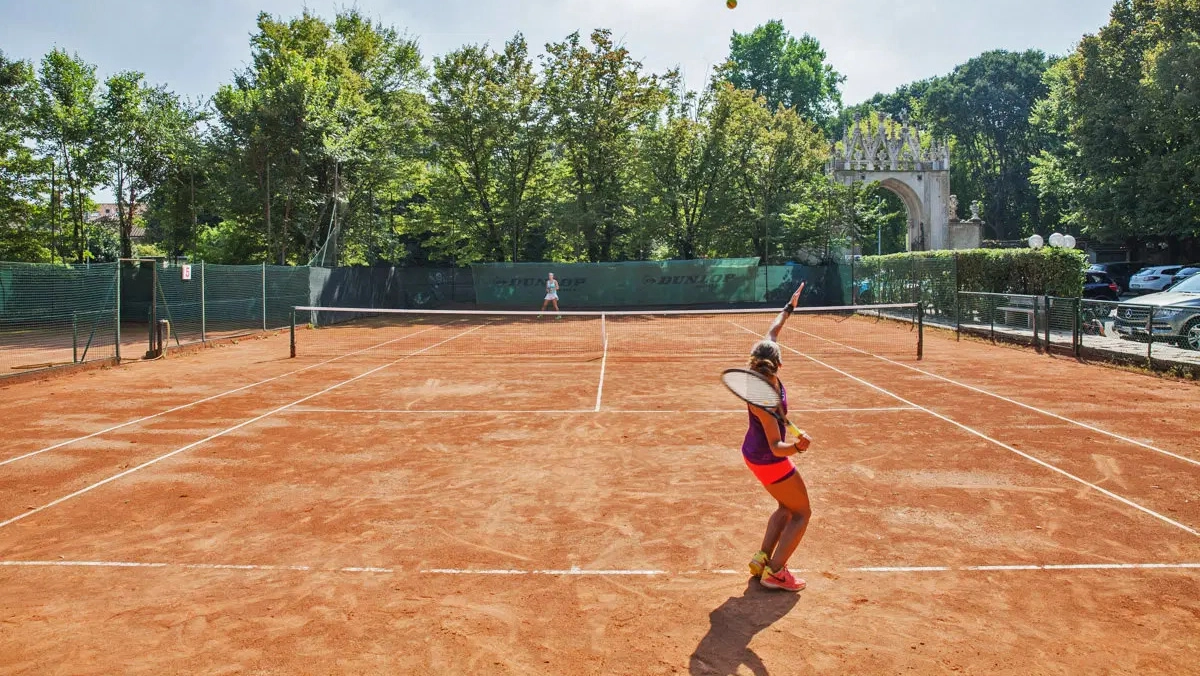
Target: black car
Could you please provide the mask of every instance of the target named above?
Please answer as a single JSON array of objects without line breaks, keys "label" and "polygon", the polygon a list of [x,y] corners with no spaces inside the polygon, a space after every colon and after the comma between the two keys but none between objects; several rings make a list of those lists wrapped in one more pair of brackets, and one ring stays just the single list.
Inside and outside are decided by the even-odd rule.
[{"label": "black car", "polygon": [[1107,274],[1119,287],[1118,294],[1119,294],[1129,289],[1130,279],[1134,274],[1146,265],[1139,262],[1113,262],[1111,263],[1100,263],[1094,264],[1089,267],[1089,271],[1099,272]]},{"label": "black car", "polygon": [[1120,287],[1107,273],[1090,270],[1085,273],[1086,277],[1083,292],[1083,298],[1093,300],[1105,300],[1114,302],[1119,301]]}]

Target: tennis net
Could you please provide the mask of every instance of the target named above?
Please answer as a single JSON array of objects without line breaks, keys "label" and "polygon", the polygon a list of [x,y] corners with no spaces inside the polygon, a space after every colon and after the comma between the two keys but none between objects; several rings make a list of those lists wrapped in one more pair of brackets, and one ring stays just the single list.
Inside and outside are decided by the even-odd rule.
[{"label": "tennis net", "polygon": [[[586,359],[605,353],[659,359],[684,359],[700,357],[743,358],[753,343],[764,335],[778,313],[778,309],[609,312],[548,312],[452,311],[318,307],[296,307],[291,329],[291,355],[307,357],[351,357],[377,361],[409,356],[485,356]],[[920,358],[923,333],[922,315],[917,303],[851,306],[798,308],[788,321],[779,342],[804,354],[879,355]]]}]

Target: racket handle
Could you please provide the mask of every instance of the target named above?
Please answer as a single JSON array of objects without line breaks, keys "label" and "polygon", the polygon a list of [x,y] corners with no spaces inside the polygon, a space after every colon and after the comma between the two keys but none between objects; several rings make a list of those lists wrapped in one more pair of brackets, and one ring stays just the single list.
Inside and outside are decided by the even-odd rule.
[{"label": "racket handle", "polygon": [[799,428],[789,421],[787,421],[786,426],[788,430],[794,437],[799,438],[803,436],[804,434]]}]

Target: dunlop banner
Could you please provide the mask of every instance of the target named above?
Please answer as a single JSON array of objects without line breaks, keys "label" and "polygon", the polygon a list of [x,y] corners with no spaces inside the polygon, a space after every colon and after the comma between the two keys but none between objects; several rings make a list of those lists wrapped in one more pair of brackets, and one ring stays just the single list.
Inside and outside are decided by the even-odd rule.
[{"label": "dunlop banner", "polygon": [[758,258],[617,262],[615,263],[489,263],[472,265],[477,307],[497,309],[539,309],[543,302],[548,274],[553,272],[559,285],[560,309],[664,307],[758,302],[763,300],[764,289],[759,279]]}]

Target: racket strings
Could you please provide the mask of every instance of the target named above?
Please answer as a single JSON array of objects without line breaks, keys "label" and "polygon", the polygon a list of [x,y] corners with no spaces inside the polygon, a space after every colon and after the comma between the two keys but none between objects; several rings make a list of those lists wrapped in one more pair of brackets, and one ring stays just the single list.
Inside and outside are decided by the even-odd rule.
[{"label": "racket strings", "polygon": [[740,369],[731,369],[722,374],[722,379],[731,392],[748,402],[769,409],[778,406],[781,402],[781,397],[772,385],[761,375],[752,371]]}]

